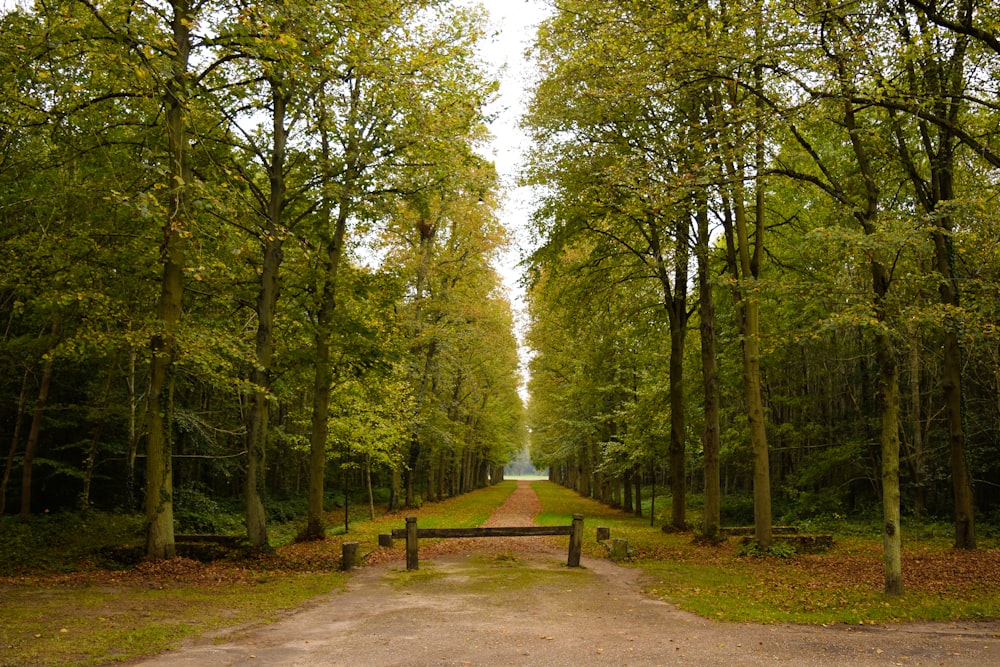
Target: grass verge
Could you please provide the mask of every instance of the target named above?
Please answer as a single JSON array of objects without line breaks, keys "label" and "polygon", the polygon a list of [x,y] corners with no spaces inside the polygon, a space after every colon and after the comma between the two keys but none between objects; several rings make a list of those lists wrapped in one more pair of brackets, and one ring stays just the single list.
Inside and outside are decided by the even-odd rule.
[{"label": "grass verge", "polygon": [[938,536],[904,535],[904,580],[906,592],[901,598],[882,593],[882,548],[879,536],[835,535],[835,548],[827,554],[797,555],[790,558],[753,558],[738,555],[734,539],[716,547],[696,544],[693,533],[666,533],[649,525],[649,520],[615,510],[552,483],[532,483],[544,509],[535,521],[544,525],[567,524],[575,512],[585,515],[584,554],[605,558],[607,550],[596,541],[596,526],[609,526],[612,537],[627,539],[634,556],[629,564],[648,574],[647,592],[707,618],[736,622],[832,624],[840,623],[859,624],[913,621],[983,620],[1000,618],[1000,552],[995,545],[969,552],[953,550]]}]

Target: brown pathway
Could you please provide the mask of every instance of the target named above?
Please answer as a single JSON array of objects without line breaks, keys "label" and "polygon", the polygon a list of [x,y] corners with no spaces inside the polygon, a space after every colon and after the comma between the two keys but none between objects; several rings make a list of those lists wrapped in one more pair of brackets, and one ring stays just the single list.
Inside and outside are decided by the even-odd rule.
[{"label": "brown pathway", "polygon": [[[476,554],[447,554],[454,539],[421,548],[421,572],[405,574],[402,563],[367,568],[352,577],[345,591],[325,596],[274,624],[230,636],[220,642],[210,636],[166,654],[132,664],[153,667],[183,667],[209,665],[358,666],[414,666],[519,665],[549,667],[688,665],[794,665],[798,666],[909,665],[983,666],[1000,664],[1000,623],[913,624],[883,627],[822,627],[715,623],[641,595],[637,569],[620,567],[604,560],[584,559],[582,569],[565,568],[565,552],[545,538],[467,539]],[[508,502],[494,513],[489,524],[520,525],[538,512],[538,499],[526,483],[521,483]],[[512,566],[508,554],[516,550],[518,563]]]}]

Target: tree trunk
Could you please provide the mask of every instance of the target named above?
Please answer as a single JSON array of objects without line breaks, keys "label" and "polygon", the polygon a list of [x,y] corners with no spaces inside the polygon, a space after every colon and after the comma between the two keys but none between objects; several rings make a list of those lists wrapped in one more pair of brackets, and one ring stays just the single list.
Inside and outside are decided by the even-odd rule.
[{"label": "tree trunk", "polygon": [[30,369],[26,367],[19,398],[17,412],[10,447],[4,469],[2,480],[0,484],[0,517],[4,514],[6,507],[6,494],[16,455],[17,447],[19,443],[21,429],[26,410]]},{"label": "tree trunk", "polygon": [[136,390],[136,366],[137,352],[134,347],[130,345],[129,354],[129,371],[126,383],[127,385],[129,408],[128,433],[128,442],[126,456],[126,477],[125,482],[126,504],[130,511],[136,507],[135,484],[135,465],[140,437],[139,432],[137,415],[140,402]]},{"label": "tree trunk", "polygon": [[369,517],[371,521],[375,521],[375,510],[372,485],[371,462],[371,458],[369,454],[366,454],[365,461],[365,483],[368,500],[369,510]]},{"label": "tree trunk", "polygon": [[329,403],[333,373],[330,348],[330,335],[336,305],[337,281],[342,255],[342,248],[348,216],[346,202],[341,202],[333,236],[327,248],[325,272],[314,340],[314,372],[309,467],[309,482],[307,496],[307,521],[303,538],[309,540],[325,540],[326,523],[323,513],[325,486],[326,448],[328,435]]},{"label": "tree trunk", "polygon": [[[903,595],[901,544],[901,527],[899,469],[899,410],[898,365],[890,335],[887,330],[889,317],[886,303],[891,283],[889,271],[875,253],[870,253],[868,262],[871,273],[875,315],[880,327],[875,335],[876,357],[879,370],[879,411],[881,422],[880,442],[882,463],[883,550],[885,593],[892,595]],[[856,118],[853,102],[844,100],[844,126],[848,130],[852,147],[865,189],[864,206],[856,208],[855,216],[867,237],[877,233],[876,222],[879,210],[880,194]]]},{"label": "tree trunk", "polygon": [[390,496],[388,506],[388,511],[395,512],[401,510],[401,497],[402,479],[401,472],[398,466],[394,466],[391,473],[390,490]]},{"label": "tree trunk", "polygon": [[876,355],[879,363],[881,408],[881,421],[882,486],[884,525],[883,537],[884,549],[884,570],[885,592],[891,595],[902,595],[903,591],[901,556],[901,539],[899,465],[898,404],[899,397],[897,365],[889,334],[881,333],[876,336]]},{"label": "tree trunk", "polygon": [[[974,501],[971,478],[966,458],[966,445],[962,388],[962,355],[958,331],[959,323],[951,321],[946,323],[943,356],[943,387],[949,427],[949,443],[954,505],[955,549],[975,549],[977,543],[974,516]],[[953,271],[954,251],[951,235],[950,217],[938,215],[938,226],[934,231],[935,247],[935,259],[941,279],[939,290],[941,303],[956,312],[960,310],[959,289]],[[943,195],[952,195],[950,167],[945,174],[940,174],[937,180],[942,181]]]},{"label": "tree trunk", "polygon": [[251,384],[254,388],[248,425],[246,478],[244,491],[247,535],[251,548],[266,551],[270,549],[263,503],[265,463],[269,424],[270,396],[274,349],[274,324],[279,295],[278,278],[283,255],[282,213],[285,203],[285,164],[287,133],[285,126],[287,99],[284,82],[279,75],[269,79],[271,93],[272,133],[271,158],[268,170],[269,186],[266,221],[261,240],[264,251],[256,305],[257,325],[255,340],[256,361],[251,371]]},{"label": "tree trunk", "polygon": [[[98,445],[107,420],[103,415],[94,427],[88,452],[85,462],[82,480],[83,484],[80,499],[80,510],[86,510],[90,504],[90,493],[94,470],[96,463]],[[109,369],[107,373],[101,404],[103,410],[107,408],[115,373]]]},{"label": "tree trunk", "polygon": [[923,427],[920,373],[921,369],[920,344],[918,333],[915,329],[912,334],[910,348],[911,429],[912,447],[909,458],[914,479],[914,517],[918,520],[922,520],[926,514],[926,483],[925,479],[926,461],[923,433]]},{"label": "tree trunk", "polygon": [[650,246],[656,260],[656,272],[662,289],[669,322],[671,352],[669,362],[670,427],[669,462],[671,483],[672,509],[671,525],[678,530],[686,529],[686,484],[685,469],[686,421],[684,383],[684,354],[688,317],[687,288],[689,268],[689,248],[690,228],[686,218],[676,225],[672,262],[674,273],[670,275],[660,242],[661,227],[652,219],[649,224]]},{"label": "tree trunk", "polygon": [[[771,544],[771,499],[769,454],[761,388],[759,340],[759,302],[756,294],[759,255],[756,250],[751,256],[743,189],[737,178],[734,197],[732,222],[727,223],[727,236],[729,272],[732,277],[737,321],[742,340],[743,386],[753,458],[753,483],[755,539],[762,547],[769,548]],[[756,235],[758,242],[763,235],[763,222],[759,220]]]},{"label": "tree trunk", "polygon": [[59,333],[59,317],[57,316],[51,331],[51,344],[48,355],[44,363],[42,376],[40,382],[38,396],[35,404],[22,464],[21,502],[19,515],[22,520],[29,520],[31,513],[32,479],[33,461],[37,451],[41,427],[51,382],[54,360],[53,352]]},{"label": "tree trunk", "polygon": [[703,195],[697,210],[698,232],[696,242],[696,253],[698,258],[699,302],[702,374],[704,390],[703,408],[704,414],[703,446],[704,460],[704,490],[703,537],[711,542],[720,540],[721,516],[720,464],[721,440],[721,428],[720,423],[721,405],[715,330],[715,312],[709,250],[710,238],[707,204]]},{"label": "tree trunk", "polygon": [[[730,183],[731,191],[722,193],[727,255],[727,267],[731,280],[737,327],[742,340],[743,389],[753,461],[753,483],[755,539],[763,548],[770,548],[772,522],[769,453],[761,388],[759,312],[758,290],[765,231],[763,177],[758,169],[754,208],[754,233],[752,245],[748,227],[745,185],[746,175],[744,166],[738,161],[739,147],[732,137],[721,133],[719,139],[721,151],[723,177]],[[763,139],[760,135],[759,107],[755,124],[757,164],[762,165]],[[725,118],[721,93],[716,91],[714,105],[721,120]],[[754,78],[759,88],[761,75],[760,66],[754,68]],[[730,101],[734,108],[741,107],[741,101],[734,97]]]},{"label": "tree trunk", "polygon": [[633,481],[633,486],[635,493],[635,502],[634,511],[636,517],[643,517],[642,496],[642,481],[641,474],[634,470],[632,471]]},{"label": "tree trunk", "polygon": [[[351,193],[358,176],[357,165],[358,158],[357,139],[352,135],[347,144],[341,196],[336,200],[337,214],[334,220],[331,207],[334,203],[323,203],[320,216],[328,223],[333,221],[333,231],[326,243],[322,274],[318,291],[320,295],[314,334],[314,371],[309,464],[309,481],[307,493],[307,522],[302,538],[309,540],[324,540],[326,527],[323,511],[325,483],[326,450],[329,416],[329,400],[333,375],[330,345],[331,331],[337,306],[338,284],[348,221],[351,213]],[[336,176],[329,170],[334,158],[325,117],[321,119],[321,153],[323,157],[323,171],[326,182],[336,182]],[[351,103],[349,115],[352,120],[357,114],[360,101],[360,82],[356,81],[351,91]]]},{"label": "tree trunk", "polygon": [[[948,207],[955,201],[955,130],[967,105],[966,58],[970,36],[956,32],[950,55],[933,50],[925,32],[936,34],[936,29],[911,20],[908,15],[897,23],[902,41],[920,55],[909,61],[905,73],[915,95],[927,100],[935,116],[948,121],[931,127],[927,120],[919,120],[920,144],[929,167],[929,179],[922,178],[901,131],[896,131],[897,147],[918,199],[931,220],[935,267],[939,275],[939,298],[945,310],[957,314],[946,319],[943,358],[944,369],[942,383],[949,429],[949,441],[954,507],[955,548],[974,549],[976,545],[972,483],[966,457],[962,379],[962,353],[959,336],[960,320],[960,288],[954,271],[953,220]],[[970,3],[954,10],[966,19],[971,17],[972,7]],[[914,28],[922,34],[913,35]]]},{"label": "tree trunk", "polygon": [[162,330],[152,337],[148,410],[149,433],[147,439],[145,508],[147,529],[146,558],[152,560],[172,558],[175,552],[173,518],[172,438],[171,434],[172,392],[174,362],[177,356],[175,333],[181,319],[183,307],[183,271],[185,263],[185,241],[190,221],[189,189],[192,177],[187,155],[189,147],[187,121],[189,99],[188,88],[191,29],[194,23],[189,0],[173,0],[171,23],[173,41],[172,68],[166,83],[165,100],[166,109],[165,118],[168,142],[170,213],[165,225],[162,250],[163,272],[157,315]]},{"label": "tree trunk", "polygon": [[623,511],[630,513],[633,512],[633,504],[632,477],[631,470],[628,470],[622,475],[624,487],[623,497],[624,501],[622,507]]}]

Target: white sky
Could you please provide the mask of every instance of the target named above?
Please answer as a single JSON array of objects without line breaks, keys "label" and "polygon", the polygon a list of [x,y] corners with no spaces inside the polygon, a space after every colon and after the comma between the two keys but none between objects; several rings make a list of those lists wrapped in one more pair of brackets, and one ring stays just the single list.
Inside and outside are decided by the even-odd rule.
[{"label": "white sky", "polygon": [[[490,111],[498,115],[490,128],[494,136],[492,149],[489,155],[494,161],[507,192],[506,203],[501,215],[504,223],[516,237],[519,246],[527,243],[526,229],[530,208],[529,193],[516,187],[523,152],[527,149],[527,138],[518,128],[519,119],[526,109],[528,91],[535,74],[524,54],[534,38],[536,27],[550,12],[541,0],[457,0],[457,4],[467,5],[480,4],[490,12],[493,35],[485,40],[482,46],[482,55],[489,65],[501,71],[499,99]],[[515,287],[520,249],[516,247],[504,263],[504,275],[510,289]]]},{"label": "white sky", "polygon": [[[523,337],[527,324],[523,289],[518,284],[521,274],[518,264],[529,243],[528,224],[531,208],[531,195],[529,189],[516,187],[523,152],[528,148],[527,138],[518,128],[519,119],[526,109],[528,93],[534,78],[533,68],[523,54],[533,41],[537,25],[549,15],[549,8],[540,0],[458,0],[459,4],[482,4],[491,13],[491,25],[496,34],[483,43],[483,57],[494,67],[503,68],[499,99],[492,110],[498,116],[491,126],[494,139],[491,154],[507,193],[501,215],[501,220],[514,237],[514,243],[501,262],[500,268],[517,320],[517,332],[521,343],[522,376],[527,379],[527,351],[523,346]],[[526,398],[526,388],[522,386],[522,397]]]}]

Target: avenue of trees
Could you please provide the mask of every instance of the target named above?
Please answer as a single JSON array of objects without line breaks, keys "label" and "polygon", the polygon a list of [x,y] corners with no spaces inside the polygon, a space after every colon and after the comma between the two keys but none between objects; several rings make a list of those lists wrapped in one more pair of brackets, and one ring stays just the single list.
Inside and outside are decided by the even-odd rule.
[{"label": "avenue of trees", "polygon": [[977,519],[995,517],[1000,505],[1000,228],[996,212],[1000,183],[1000,42],[995,36],[1000,4],[982,0],[690,1],[556,0],[532,50],[540,71],[526,125],[535,138],[526,180],[538,188],[537,249],[529,261],[532,459],[555,479],[591,496],[638,511],[642,486],[661,478],[673,499],[667,527],[686,529],[688,496],[703,499],[702,536],[715,540],[723,523],[753,523],[760,546],[769,547],[773,522],[864,513],[882,517],[886,592],[902,593],[900,553],[906,517],[952,520],[956,548],[975,548]]},{"label": "avenue of trees", "polygon": [[485,30],[484,14],[436,0],[145,0],[36,0],[0,14],[0,430],[3,434],[0,513],[32,514],[85,507],[145,513],[148,559],[174,555],[175,509],[240,498],[251,545],[266,550],[274,503],[297,498],[307,514],[302,537],[322,538],[331,498],[351,493],[370,500],[385,488],[391,509],[457,494],[497,481],[523,444],[517,351],[511,310],[492,263],[509,240],[497,218],[498,182],[493,166],[478,152],[486,138],[485,111],[497,88],[474,51]]}]

